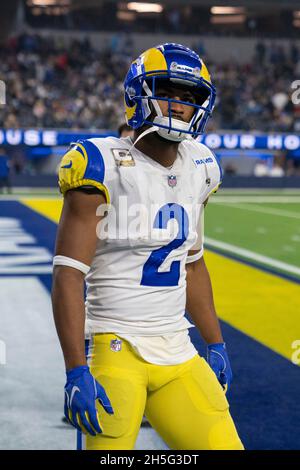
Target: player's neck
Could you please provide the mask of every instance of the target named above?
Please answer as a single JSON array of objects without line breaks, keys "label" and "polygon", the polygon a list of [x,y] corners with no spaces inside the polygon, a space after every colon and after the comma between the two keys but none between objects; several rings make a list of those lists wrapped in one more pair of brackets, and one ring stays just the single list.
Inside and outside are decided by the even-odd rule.
[{"label": "player's neck", "polygon": [[[135,146],[137,149],[160,164],[165,167],[170,167],[175,161],[177,157],[179,143],[175,142],[169,141],[158,136],[156,132],[144,136],[139,140]],[[136,131],[132,140],[135,141],[138,135],[142,132]]]}]

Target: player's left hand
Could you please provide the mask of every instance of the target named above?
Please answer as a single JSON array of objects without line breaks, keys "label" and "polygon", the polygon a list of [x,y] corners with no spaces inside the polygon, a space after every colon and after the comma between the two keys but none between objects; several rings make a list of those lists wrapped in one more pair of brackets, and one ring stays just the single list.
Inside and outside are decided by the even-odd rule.
[{"label": "player's left hand", "polygon": [[207,345],[207,361],[210,366],[216,375],[219,382],[222,386],[226,393],[229,390],[233,375],[230,364],[226,349],[225,343],[215,343]]}]

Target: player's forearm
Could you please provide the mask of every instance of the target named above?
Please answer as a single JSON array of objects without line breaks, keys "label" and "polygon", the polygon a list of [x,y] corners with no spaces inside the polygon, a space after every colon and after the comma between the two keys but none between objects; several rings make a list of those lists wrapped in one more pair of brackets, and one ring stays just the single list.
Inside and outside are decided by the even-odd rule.
[{"label": "player's forearm", "polygon": [[213,295],[210,277],[203,258],[187,267],[187,293],[186,308],[191,317],[203,338],[208,344],[223,342],[222,334],[218,318],[217,317],[214,305]]},{"label": "player's forearm", "polygon": [[54,268],[52,290],[52,301],[54,318],[57,331],[65,359],[66,368],[69,369],[81,365],[86,365],[85,349],[84,344],[84,324],[85,320],[84,297],[84,283],[82,273],[74,269],[62,266],[57,266]]}]

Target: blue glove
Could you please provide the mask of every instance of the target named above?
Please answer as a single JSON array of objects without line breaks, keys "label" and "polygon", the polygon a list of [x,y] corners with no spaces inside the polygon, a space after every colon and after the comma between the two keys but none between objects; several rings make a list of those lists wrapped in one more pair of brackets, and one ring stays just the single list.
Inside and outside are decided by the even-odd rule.
[{"label": "blue glove", "polygon": [[216,343],[214,344],[209,344],[207,347],[207,361],[210,366],[216,375],[219,382],[222,386],[226,393],[229,390],[233,375],[230,364],[226,349],[225,343]]},{"label": "blue glove", "polygon": [[96,406],[96,400],[99,400],[105,411],[110,414],[113,414],[113,409],[104,389],[95,379],[90,372],[88,366],[79,366],[67,371],[67,381],[65,387],[65,396],[64,413],[68,421],[81,432],[88,433],[93,436],[102,432],[99,422]]}]

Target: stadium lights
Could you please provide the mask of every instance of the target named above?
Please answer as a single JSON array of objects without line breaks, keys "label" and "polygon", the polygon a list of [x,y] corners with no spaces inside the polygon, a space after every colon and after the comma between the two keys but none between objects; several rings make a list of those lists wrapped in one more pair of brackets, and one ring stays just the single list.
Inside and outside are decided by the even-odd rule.
[{"label": "stadium lights", "polygon": [[245,8],[243,7],[217,6],[215,6],[211,8],[211,14],[216,15],[228,15],[241,14],[245,13]]},{"label": "stadium lights", "polygon": [[132,2],[131,2],[126,5],[129,10],[133,10],[139,13],[160,13],[163,11],[163,7],[161,4],[155,3]]},{"label": "stadium lights", "polygon": [[27,2],[28,6],[39,7],[52,7],[57,6],[55,7],[66,6],[70,6],[70,0],[30,0]]},{"label": "stadium lights", "polygon": [[53,6],[56,4],[56,0],[30,0],[26,3],[30,6],[40,7]]},{"label": "stadium lights", "polygon": [[210,18],[210,22],[213,24],[240,24],[246,21],[246,16],[244,15],[227,15],[225,16],[218,16],[212,17]]}]

